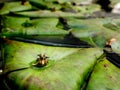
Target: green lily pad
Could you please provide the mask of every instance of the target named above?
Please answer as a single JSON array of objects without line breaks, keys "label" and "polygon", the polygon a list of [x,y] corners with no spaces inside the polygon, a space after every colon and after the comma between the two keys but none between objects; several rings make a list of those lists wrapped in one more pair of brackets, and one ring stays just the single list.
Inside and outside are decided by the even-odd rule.
[{"label": "green lily pad", "polygon": [[14,36],[19,35],[19,36],[22,35],[64,35],[69,33],[69,31],[66,31],[57,27],[58,22],[59,22],[58,18],[43,18],[30,20],[29,18],[21,17],[17,17],[7,16],[3,18],[2,22],[3,26],[2,33],[3,37],[5,34],[5,36],[14,35],[12,36],[16,35]]},{"label": "green lily pad", "polygon": [[1,20],[1,24],[3,27],[4,28],[10,28],[14,30],[15,29],[21,28],[20,29],[22,28],[22,24],[28,21],[30,21],[30,19],[25,17],[21,17],[9,16],[2,16]]},{"label": "green lily pad", "polygon": [[90,4],[88,5],[79,6],[75,6],[71,7],[74,8],[72,9],[79,13],[82,13],[84,15],[89,15],[93,13],[93,12],[100,11],[100,6],[96,4]]},{"label": "green lily pad", "polygon": [[96,65],[90,78],[90,80],[87,87],[87,90],[119,90],[120,88],[120,81],[119,83],[120,77],[120,69],[107,60],[105,58],[104,60],[100,62]]},{"label": "green lily pad", "polygon": [[[15,12],[15,14],[23,16],[34,17],[75,17],[82,18],[86,16],[87,18],[87,15],[91,14],[96,11],[99,11],[100,10],[100,6],[95,4],[88,5],[84,6],[76,6],[78,5],[74,6],[70,4],[65,3],[60,5],[61,7],[61,8],[57,10],[52,11],[45,9],[46,10],[31,11],[19,12]],[[48,7],[52,9],[56,9],[58,7]],[[65,10],[60,10],[63,9]]]},{"label": "green lily pad", "polygon": [[33,24],[33,26],[27,27],[24,29],[26,35],[63,35],[68,34],[68,31],[66,31],[62,29],[56,27],[56,26],[58,23],[58,18],[44,18],[40,19],[32,20],[33,21],[29,22]]},{"label": "green lily pad", "polygon": [[28,10],[32,9],[32,7],[30,3],[28,2],[27,2],[23,5],[22,6],[21,2],[5,2],[3,6],[0,10],[0,15],[2,15],[7,14],[11,12],[21,11]]},{"label": "green lily pad", "polygon": [[109,39],[114,37],[115,38],[119,40],[120,35],[116,32],[103,26],[102,20],[101,19],[97,19],[83,20],[72,19],[68,19],[68,25],[70,25],[71,29],[74,29],[71,31],[74,36],[84,41],[85,41],[94,46],[104,47],[106,43],[106,41],[110,40]]},{"label": "green lily pad", "polygon": [[40,0],[42,1],[38,0],[28,0],[32,3],[34,4],[32,5],[39,7],[41,9],[46,9],[56,11],[56,10],[60,10],[61,12],[61,10],[67,12],[71,12],[85,14],[90,14],[96,11],[99,11],[100,10],[100,6],[96,4],[80,5],[82,6],[78,5],[75,5],[71,4],[75,1],[63,1],[65,0],[58,2],[60,1],[57,2],[56,0],[56,4],[54,0],[54,2],[52,1],[44,1]]},{"label": "green lily pad", "polygon": [[[117,33],[116,36],[114,36],[111,38],[115,40],[111,42],[111,45],[112,51],[119,54],[120,52],[120,43],[119,39],[120,25],[120,19],[118,18],[116,19],[112,18],[109,18],[101,20],[101,22],[103,26],[104,27],[113,31]],[[110,41],[110,40],[109,39],[109,41]]]},{"label": "green lily pad", "polygon": [[[9,40],[5,40],[4,47],[5,55],[6,55],[4,59],[5,65],[4,71],[5,75],[6,73],[8,74],[7,77],[6,82],[10,85],[11,82],[14,87],[15,84],[16,89],[19,90],[23,89],[30,90],[34,89],[37,90],[43,89],[45,90],[49,89],[50,90],[55,90],[56,88],[59,90],[73,90],[80,89],[88,75],[91,70],[96,62],[98,57],[102,54],[102,51],[100,49],[96,48],[89,48],[84,49],[76,48],[56,47],[46,46],[34,44],[27,43]],[[48,59],[48,63],[46,66],[42,67],[37,67],[31,66],[31,63],[35,61],[37,59],[37,55],[40,54],[45,54],[49,57]],[[25,68],[27,69],[22,69]],[[84,54],[85,52],[85,56]]]},{"label": "green lily pad", "polygon": [[53,3],[52,1],[48,1],[38,0],[29,0],[32,4],[33,5],[41,9],[52,9],[59,10],[61,7],[61,5],[57,3]]}]

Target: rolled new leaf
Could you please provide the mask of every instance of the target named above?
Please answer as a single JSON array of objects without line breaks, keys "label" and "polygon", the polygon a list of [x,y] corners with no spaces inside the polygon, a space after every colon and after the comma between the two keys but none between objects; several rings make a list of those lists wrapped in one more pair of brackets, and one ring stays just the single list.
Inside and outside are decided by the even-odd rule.
[{"label": "rolled new leaf", "polygon": [[22,16],[33,17],[84,17],[82,14],[78,13],[65,12],[61,11],[57,11],[43,10],[40,10],[36,11],[27,11],[19,12],[15,12],[14,14]]},{"label": "rolled new leaf", "polygon": [[[87,49],[74,48],[56,47],[46,46],[28,43],[21,42],[9,40],[5,40],[4,47],[4,56],[5,54],[4,63],[5,67],[3,71],[6,77],[5,81],[10,87],[18,90],[24,89],[27,90],[33,90],[33,89],[38,90],[42,90],[42,89],[46,90],[50,89],[48,90],[75,90],[80,89],[89,73],[93,67],[97,59],[102,53],[102,51],[96,48],[85,48]],[[40,67],[37,65],[36,67],[36,63],[37,55],[40,54],[42,55],[45,54],[45,56],[49,57],[48,59],[48,63],[46,66]],[[84,54],[85,52],[85,56]]]}]

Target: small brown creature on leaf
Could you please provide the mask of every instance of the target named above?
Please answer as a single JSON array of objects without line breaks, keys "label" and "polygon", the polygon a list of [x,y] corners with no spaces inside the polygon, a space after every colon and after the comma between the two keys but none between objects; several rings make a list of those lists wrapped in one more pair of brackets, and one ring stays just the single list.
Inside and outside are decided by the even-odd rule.
[{"label": "small brown creature on leaf", "polygon": [[32,64],[39,67],[41,67],[46,66],[48,62],[48,61],[47,57],[48,58],[44,53],[44,55],[39,54],[39,56],[38,54],[39,58],[38,57],[35,63],[36,64]]}]

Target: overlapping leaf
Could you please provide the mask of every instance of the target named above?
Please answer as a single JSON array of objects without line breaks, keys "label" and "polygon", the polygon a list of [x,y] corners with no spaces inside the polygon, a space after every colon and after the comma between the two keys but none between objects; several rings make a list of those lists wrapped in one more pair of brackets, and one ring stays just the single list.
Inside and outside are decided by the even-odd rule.
[{"label": "overlapping leaf", "polygon": [[[29,0],[31,4],[35,7],[34,11],[23,11],[25,10],[29,10],[33,7],[27,2],[23,5],[19,2],[5,3],[3,7],[0,10],[0,15],[9,14],[11,11],[13,16],[2,16],[2,36],[16,35],[21,37],[21,35],[32,37],[39,38],[43,35],[53,35],[51,36],[60,35],[67,35],[72,33],[76,38],[86,42],[95,47],[95,48],[85,48],[87,49],[78,48],[56,47],[39,45],[35,44],[20,42],[6,39],[3,45],[4,47],[4,64],[5,66],[3,71],[7,78],[5,78],[8,85],[13,88],[14,85],[17,90],[25,89],[26,90],[34,90],[32,89],[38,90],[42,89],[59,90],[72,90],[81,89],[82,85],[86,83],[85,80],[91,71],[97,60],[97,58],[101,56],[102,51],[96,47],[104,47],[106,43],[109,39],[114,38],[117,40],[116,42],[111,44],[112,51],[119,55],[120,49],[120,40],[119,42],[120,34],[119,36],[120,28],[120,24],[119,19],[93,19],[83,20],[77,18],[84,18],[90,15],[94,12],[100,10],[100,6],[95,4],[87,4],[83,5],[85,2],[84,0]],[[103,89],[112,89],[119,90],[119,73],[120,75],[119,69],[107,60],[106,59],[96,64],[88,85],[87,90],[96,90],[96,88],[100,90]],[[32,65],[36,60],[38,54],[45,54],[49,57],[48,60],[48,64],[44,67],[36,67]],[[63,30],[64,24],[60,22],[59,18],[62,18],[66,25],[69,26],[69,31]],[[82,4],[83,6],[79,6]]]},{"label": "overlapping leaf", "polygon": [[120,86],[119,78],[120,80],[120,69],[112,64],[112,63],[105,59],[104,60],[100,62],[96,65],[92,74],[90,78],[90,80],[88,84],[87,90],[119,90],[120,88],[119,84]]},{"label": "overlapping leaf", "polygon": [[84,41],[85,41],[94,46],[97,46],[104,47],[107,40],[109,40],[109,39],[114,37],[115,38],[118,40],[119,40],[120,35],[116,32],[110,29],[111,28],[107,28],[103,25],[105,25],[105,20],[101,19],[83,20],[71,19],[67,21],[69,22],[68,23],[73,30],[72,29],[72,34],[76,37]]},{"label": "overlapping leaf", "polygon": [[26,2],[23,6],[21,2],[5,2],[3,6],[0,10],[0,15],[8,14],[8,13],[17,11],[21,11],[28,10],[32,9],[32,4],[31,6],[29,2]]},{"label": "overlapping leaf", "polygon": [[55,12],[48,10],[40,10],[38,11],[32,11],[20,12],[16,12],[15,14],[23,16],[34,17],[83,17],[82,14],[78,13],[72,13],[68,12],[56,11]]},{"label": "overlapping leaf", "polygon": [[[102,51],[100,49],[96,48],[82,49],[78,48],[69,48],[45,46],[34,44],[27,43],[9,40],[6,40],[6,44],[5,42],[4,47],[5,54],[6,56],[4,60],[5,62],[5,66],[4,73],[6,73],[7,71],[8,77],[8,81],[12,82],[12,85],[15,85],[16,89],[21,90],[19,89],[23,89],[32,90],[33,88],[37,90],[41,89],[45,89],[46,90],[49,88],[49,90],[53,90],[57,88],[59,90],[63,89],[68,90],[66,89],[71,90],[76,89],[74,90],[81,88],[81,87],[85,81],[86,78],[93,67],[93,66],[97,60],[97,59],[102,53]],[[39,54],[45,54],[49,57],[48,60],[48,65],[47,65],[44,67],[36,67],[32,66],[33,62],[37,59],[37,55]],[[86,53],[86,55],[83,54]],[[90,58],[87,57],[92,57]]]},{"label": "overlapping leaf", "polygon": [[33,5],[39,8],[37,11],[33,11],[21,12],[16,12],[15,14],[24,16],[35,17],[85,17],[84,15],[92,14],[93,12],[98,11],[100,10],[100,6],[95,4],[81,5],[80,7],[79,3],[77,6],[77,4],[75,5],[71,4],[74,2],[71,1],[67,2],[65,1],[60,3],[58,0],[58,2],[56,1],[52,2],[54,1],[50,1],[36,0],[29,0]]},{"label": "overlapping leaf", "polygon": [[47,18],[35,19],[31,20],[28,18],[21,17],[17,17],[5,16],[7,17],[3,17],[2,24],[3,24],[2,35],[8,36],[11,35],[63,35],[68,33],[68,31],[63,30],[57,27],[58,22],[59,22],[58,18]]}]

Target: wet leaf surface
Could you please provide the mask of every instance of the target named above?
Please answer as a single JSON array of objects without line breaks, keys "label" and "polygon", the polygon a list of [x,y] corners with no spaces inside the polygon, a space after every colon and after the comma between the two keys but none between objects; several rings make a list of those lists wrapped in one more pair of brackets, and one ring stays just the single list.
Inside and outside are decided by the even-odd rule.
[{"label": "wet leaf surface", "polygon": [[[103,1],[105,0],[100,0],[96,3],[89,0],[44,0],[29,0],[25,3],[19,2],[18,1],[14,2],[10,2],[0,3],[0,26],[1,32],[0,37],[4,38],[5,42],[1,44],[4,48],[4,70],[3,68],[4,75],[2,74],[4,78],[0,78],[4,81],[0,83],[0,84],[6,86],[2,90],[6,89],[10,89],[9,86],[18,90],[26,90],[39,89],[37,90],[44,89],[48,89],[52,90],[57,89],[64,90],[76,90],[80,89],[85,90],[96,90],[96,88],[100,90],[103,89],[110,89],[119,90],[119,86],[120,82],[119,83],[120,49],[120,44],[119,37],[120,27],[119,14],[115,14],[111,13],[113,6],[117,4],[119,0],[109,0]],[[45,55],[49,56],[47,65],[39,68],[33,65],[36,61],[38,53],[39,54]],[[112,43],[108,42],[112,37],[117,41]],[[104,50],[104,55],[103,53],[101,50]],[[110,47],[105,47],[108,45]]]},{"label": "wet leaf surface", "polygon": [[[49,88],[51,90],[56,89],[58,86],[60,90],[63,89],[67,89],[71,90],[75,89],[79,89],[83,84],[84,83],[87,76],[86,76],[91,70],[97,59],[102,53],[102,52],[100,49],[96,48],[85,48],[87,49],[77,48],[55,47],[39,45],[35,44],[26,43],[10,40],[6,40],[5,46],[4,48],[6,57],[5,58],[5,66],[4,73],[9,75],[6,76],[8,77],[7,82],[9,81],[12,82],[12,85],[15,85],[16,89],[23,89],[25,88],[30,90],[34,88],[37,89],[41,88],[42,89],[47,89]],[[48,60],[48,64],[44,67],[39,68],[37,67],[31,66],[34,61],[36,60],[38,53],[43,54],[45,53],[49,58]],[[83,54],[86,53],[86,55]],[[87,58],[90,57],[92,58]],[[25,68],[27,69],[22,69]],[[34,76],[33,74],[34,72]]]},{"label": "wet leaf surface", "polygon": [[104,60],[98,63],[95,67],[91,76],[90,80],[88,84],[87,90],[97,90],[95,89],[99,90],[103,89],[104,90],[108,90],[106,89],[113,90],[119,90],[120,86],[119,87],[120,81],[119,83],[120,74],[119,76],[120,72],[120,69],[114,65],[106,59],[104,59]]},{"label": "wet leaf surface", "polygon": [[1,9],[0,7],[0,15],[9,14],[10,12],[21,11],[28,10],[32,9],[32,6],[28,3],[30,2],[26,2],[26,4],[24,5],[21,4],[21,2],[5,2],[3,6],[2,7]]}]

